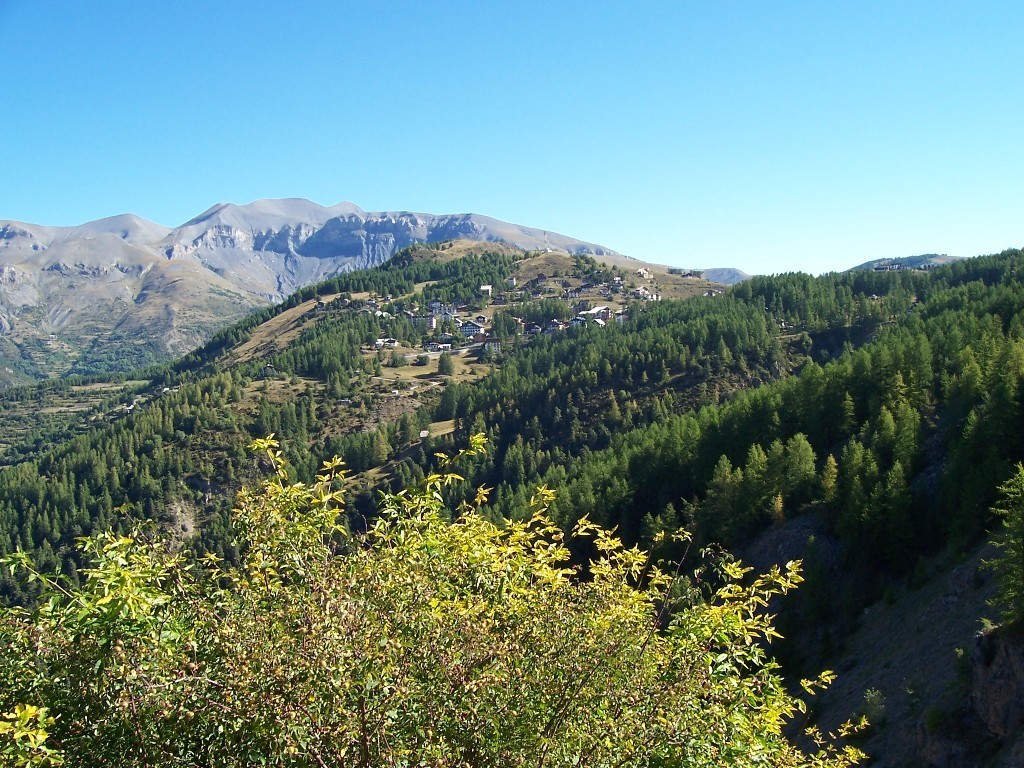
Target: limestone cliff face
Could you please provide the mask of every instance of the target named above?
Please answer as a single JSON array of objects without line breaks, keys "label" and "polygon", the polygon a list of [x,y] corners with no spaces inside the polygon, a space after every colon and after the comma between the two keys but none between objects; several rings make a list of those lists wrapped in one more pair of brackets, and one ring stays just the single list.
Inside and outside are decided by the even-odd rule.
[{"label": "limestone cliff face", "polygon": [[348,202],[325,208],[305,200],[262,200],[248,205],[219,204],[174,230],[169,230],[154,247],[169,260],[193,260],[225,279],[237,278],[240,289],[270,300],[279,300],[300,287],[349,270],[377,266],[387,261],[397,250],[415,243],[462,239],[504,243],[525,249],[549,249],[600,255],[618,255],[612,250],[559,234],[508,223],[475,214],[438,215],[408,212],[367,212]]}]

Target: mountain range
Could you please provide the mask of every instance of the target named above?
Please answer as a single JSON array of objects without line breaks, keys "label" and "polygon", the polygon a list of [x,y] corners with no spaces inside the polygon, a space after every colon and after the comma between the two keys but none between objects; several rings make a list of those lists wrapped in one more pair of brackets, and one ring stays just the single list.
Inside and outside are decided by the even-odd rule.
[{"label": "mountain range", "polygon": [[347,201],[327,208],[304,199],[260,200],[247,205],[220,203],[178,227],[169,228],[127,213],[72,227],[51,227],[0,219],[0,387],[54,375],[126,369],[187,352],[202,343],[214,332],[258,307],[282,300],[297,289],[350,270],[375,266],[387,261],[398,249],[417,242],[441,242],[456,239],[500,243],[527,250],[548,250],[615,258],[621,255],[608,248],[544,230],[512,224],[476,214],[438,215],[408,212],[367,212]]}]

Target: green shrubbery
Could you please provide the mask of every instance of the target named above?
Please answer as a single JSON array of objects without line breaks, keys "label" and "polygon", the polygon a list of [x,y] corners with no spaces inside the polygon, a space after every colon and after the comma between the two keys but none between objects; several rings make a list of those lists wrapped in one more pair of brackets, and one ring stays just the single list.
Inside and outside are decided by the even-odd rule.
[{"label": "green shrubbery", "polygon": [[339,525],[341,469],[331,461],[311,486],[290,483],[275,442],[257,442],[276,468],[276,477],[240,495],[235,518],[244,556],[238,569],[196,562],[145,536],[97,535],[82,542],[92,564],[81,587],[71,589],[32,570],[25,556],[6,559],[43,583],[43,599],[35,610],[7,609],[0,616],[0,710],[21,729],[0,728],[0,751],[13,765],[55,765],[62,757],[85,766],[442,766],[849,765],[858,754],[829,748],[806,758],[781,734],[783,724],[803,706],[784,689],[759,640],[774,634],[763,610],[768,599],[800,581],[794,568],[749,581],[741,568],[728,566],[729,581],[712,602],[678,597],[669,616],[667,595],[685,593],[677,577],[652,566],[647,555],[585,522],[574,535],[590,537],[598,557],[588,564],[585,578],[568,565],[565,536],[542,515],[550,495],[539,491],[531,520],[496,528],[467,507],[451,513],[441,503],[441,490],[459,478],[452,473],[427,477],[423,487],[384,498],[380,517],[365,533],[352,534]]}]

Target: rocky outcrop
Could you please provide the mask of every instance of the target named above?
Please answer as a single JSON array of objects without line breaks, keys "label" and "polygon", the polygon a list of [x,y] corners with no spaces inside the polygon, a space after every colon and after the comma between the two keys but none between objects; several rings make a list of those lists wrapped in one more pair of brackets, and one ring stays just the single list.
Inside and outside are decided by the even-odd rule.
[{"label": "rocky outcrop", "polygon": [[218,205],[169,234],[162,245],[167,258],[182,258],[194,255],[205,263],[217,263],[222,270],[216,251],[244,251],[264,254],[264,258],[275,256],[315,259],[321,263],[298,270],[315,275],[318,280],[348,269],[371,267],[385,262],[399,249],[415,243],[461,239],[504,243],[525,249],[550,249],[599,255],[618,255],[609,249],[558,234],[507,223],[474,214],[439,215],[405,212],[366,212],[348,202],[327,208],[302,200],[260,201],[247,206]]},{"label": "rocky outcrop", "polygon": [[918,728],[916,754],[920,765],[930,768],[1019,768],[1024,765],[1024,634],[1021,627],[1011,626],[977,634],[969,657],[964,657],[966,678],[959,703],[945,712],[934,711],[929,722],[922,722]]},{"label": "rocky outcrop", "polygon": [[1020,735],[1024,726],[1024,639],[1019,632],[1002,630],[979,634],[976,643],[972,662],[971,705],[989,732],[1002,741]]},{"label": "rocky outcrop", "polygon": [[1024,627],[1013,625],[978,635],[972,656],[970,706],[987,735],[996,741],[1001,748],[998,757],[992,764],[999,766],[1024,766]]}]

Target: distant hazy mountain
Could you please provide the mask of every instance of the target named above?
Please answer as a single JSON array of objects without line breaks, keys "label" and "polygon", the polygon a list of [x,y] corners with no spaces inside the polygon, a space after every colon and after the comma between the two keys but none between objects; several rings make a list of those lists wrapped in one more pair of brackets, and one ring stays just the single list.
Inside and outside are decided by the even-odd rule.
[{"label": "distant hazy mountain", "polygon": [[633,257],[616,254],[612,255],[606,254],[596,256],[596,260],[608,266],[615,266],[622,270],[629,271],[642,267],[652,272],[662,274],[687,274],[698,275],[707,281],[723,285],[731,285],[751,279],[752,276],[738,269],[732,268],[721,268],[695,269],[669,266],[664,264],[644,262]]},{"label": "distant hazy mountain", "polygon": [[168,228],[126,213],[73,227],[54,227],[0,220],[0,385],[68,372],[120,368],[183,353],[205,340],[211,333],[261,305],[280,300],[297,289],[348,270],[379,265],[407,244],[458,239],[504,243],[529,250],[538,249],[617,256],[615,251],[552,232],[521,226],[474,214],[439,215],[405,212],[366,212],[350,202],[326,207],[301,199],[260,200],[248,205],[218,204],[177,228]]},{"label": "distant hazy mountain", "polygon": [[732,268],[713,268],[701,270],[702,275],[706,280],[717,283],[727,285],[733,285],[751,279],[750,275],[738,269]]},{"label": "distant hazy mountain", "polygon": [[945,264],[962,259],[964,257],[950,256],[943,254],[923,254],[914,256],[894,258],[877,259],[863,263],[852,268],[848,271],[861,270],[870,270],[878,268],[893,267],[916,269],[928,268]]}]

